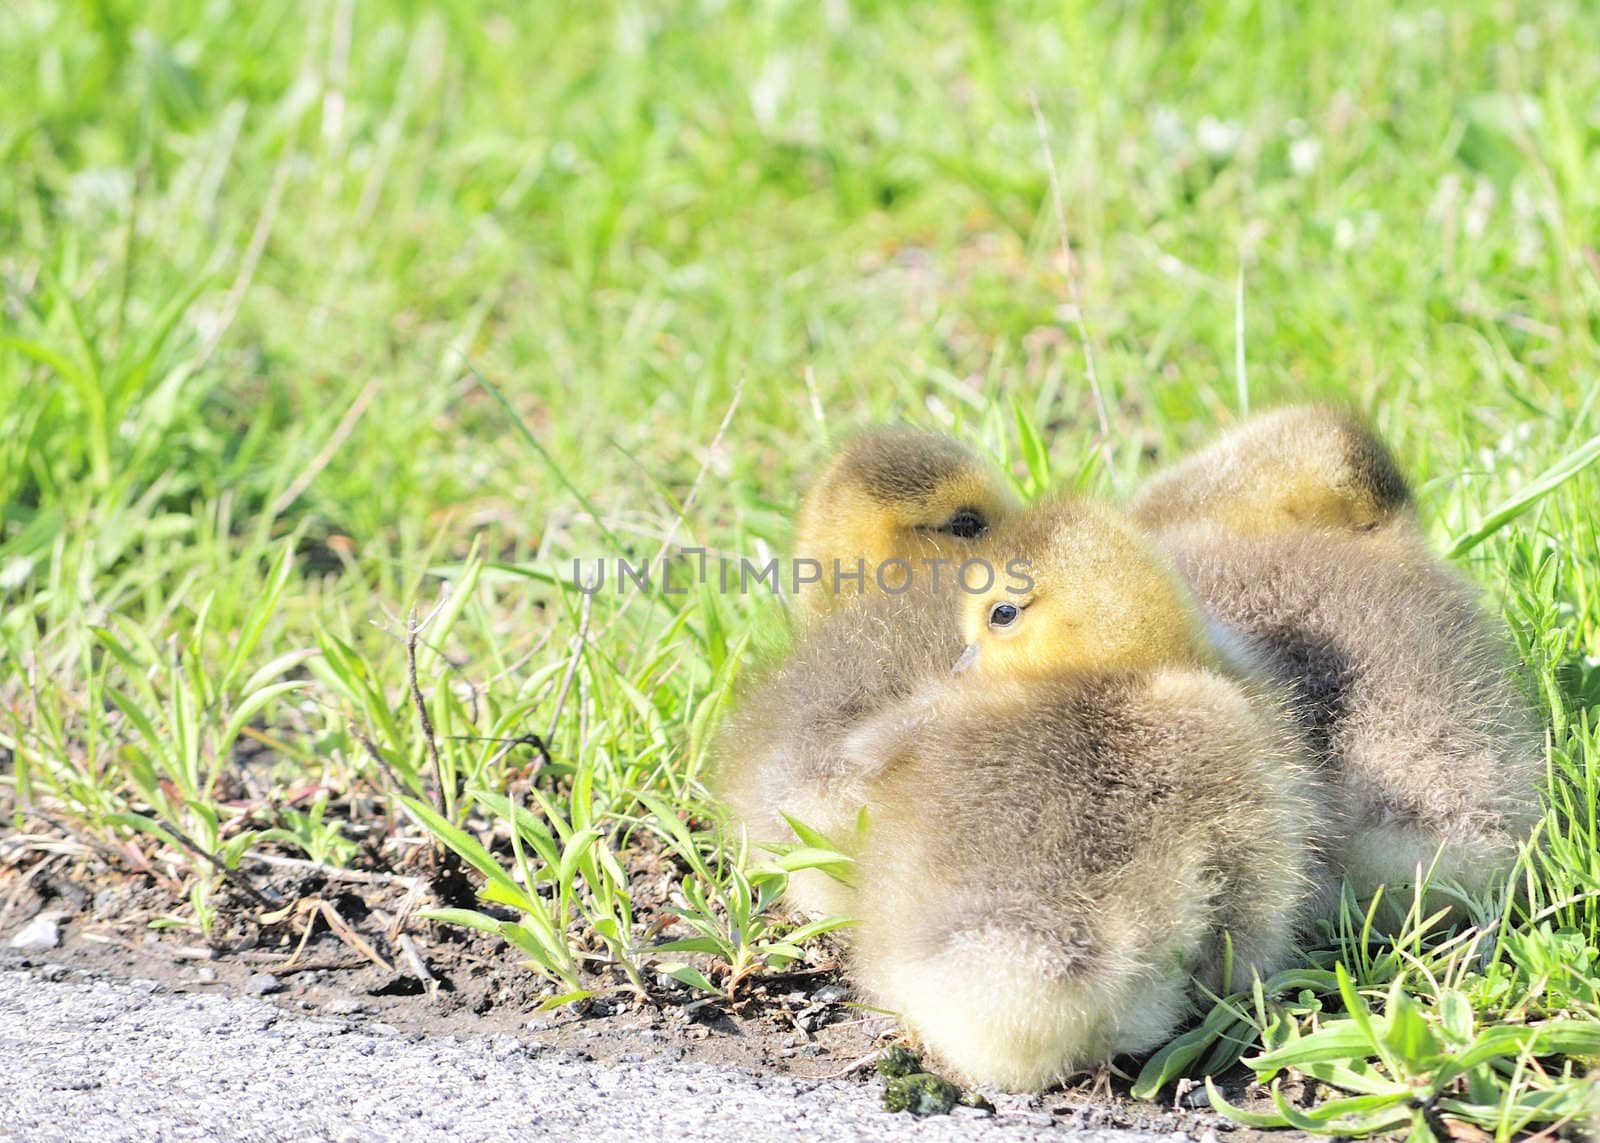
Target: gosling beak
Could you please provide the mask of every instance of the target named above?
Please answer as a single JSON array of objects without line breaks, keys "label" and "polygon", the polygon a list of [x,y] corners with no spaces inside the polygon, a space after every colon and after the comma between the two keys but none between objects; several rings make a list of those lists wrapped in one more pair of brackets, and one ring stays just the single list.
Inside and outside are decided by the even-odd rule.
[{"label": "gosling beak", "polygon": [[975,644],[968,644],[954,665],[952,673],[962,673],[974,666],[979,656],[979,646]]}]

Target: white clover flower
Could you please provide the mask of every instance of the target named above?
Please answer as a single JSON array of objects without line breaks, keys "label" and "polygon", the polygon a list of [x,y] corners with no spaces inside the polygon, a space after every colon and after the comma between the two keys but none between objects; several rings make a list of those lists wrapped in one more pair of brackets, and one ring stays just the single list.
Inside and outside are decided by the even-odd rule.
[{"label": "white clover flower", "polygon": [[1164,151],[1172,153],[1185,149],[1189,141],[1188,133],[1181,117],[1173,108],[1166,106],[1159,106],[1153,112],[1150,119],[1151,132],[1155,140]]},{"label": "white clover flower", "polygon": [[1242,127],[1230,121],[1224,121],[1208,115],[1202,118],[1196,127],[1196,140],[1202,151],[1212,158],[1227,158],[1232,156],[1237,149],[1243,134]]},{"label": "white clover flower", "polygon": [[1310,174],[1318,165],[1322,151],[1322,145],[1317,138],[1309,136],[1293,140],[1289,148],[1289,164],[1295,175],[1305,176]]}]

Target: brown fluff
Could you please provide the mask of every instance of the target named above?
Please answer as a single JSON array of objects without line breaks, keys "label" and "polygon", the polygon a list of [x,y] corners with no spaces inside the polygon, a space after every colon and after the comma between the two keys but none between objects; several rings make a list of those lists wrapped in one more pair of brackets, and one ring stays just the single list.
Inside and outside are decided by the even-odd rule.
[{"label": "brown fluff", "polygon": [[[815,561],[821,567],[822,582],[800,591],[800,599],[810,614],[825,613],[853,595],[878,593],[880,568],[884,587],[893,592],[910,581],[919,591],[929,587],[936,571],[924,561],[954,560],[944,576],[954,575],[956,565],[972,555],[990,529],[1017,510],[1017,502],[999,473],[964,445],[940,434],[900,427],[882,427],[863,432],[840,449],[810,487],[801,507],[796,540],[796,559]],[[863,584],[842,576],[834,593],[836,565],[847,576],[864,571]]]},{"label": "brown fluff", "polygon": [[[866,780],[869,825],[860,858],[855,973],[873,1001],[898,1011],[910,1027],[970,1082],[1030,1090],[1121,1053],[1143,1051],[1167,1039],[1187,1009],[1191,974],[1218,988],[1286,963],[1312,889],[1312,829],[1317,816],[1299,791],[1306,783],[1294,730],[1277,696],[1210,670],[1186,591],[1125,523],[1103,510],[1065,503],[1035,511],[1027,529],[1050,528],[1051,539],[1034,547],[1034,590],[1005,636],[984,629],[1003,592],[964,601],[976,663],[958,675],[939,678],[852,733],[844,748]],[[1166,649],[1153,660],[1146,646],[1113,644],[1093,659],[1094,629],[1121,614],[1107,595],[1120,586],[1171,630],[1150,631],[1150,642]],[[1065,650],[1057,669],[1015,645],[1033,640]],[[1224,933],[1235,949],[1233,980],[1222,981]],[[1095,553],[1120,552],[1115,569]],[[1063,631],[1088,633],[1062,642]]]},{"label": "brown fluff", "polygon": [[[754,678],[719,734],[714,752],[715,782],[722,798],[754,842],[794,843],[785,815],[827,835],[843,851],[853,850],[858,818],[865,803],[864,773],[859,762],[846,756],[845,740],[864,720],[909,697],[924,680],[950,672],[962,651],[956,595],[920,593],[898,596],[876,593],[854,598],[809,627],[790,658]],[[846,888],[821,872],[809,871],[792,876],[786,900],[799,909],[821,912],[848,912],[852,901]]]},{"label": "brown fluff", "polygon": [[[1392,895],[1439,859],[1434,874],[1477,892],[1508,868],[1539,814],[1536,790],[1541,770],[1540,729],[1512,674],[1508,647],[1480,608],[1475,589],[1430,552],[1410,509],[1410,495],[1387,449],[1358,422],[1323,410],[1286,410],[1245,424],[1150,483],[1135,503],[1136,516],[1157,534],[1212,621],[1239,638],[1295,694],[1297,713],[1331,797],[1351,824],[1346,838],[1329,847],[1328,860],[1364,899],[1386,884]],[[1289,463],[1302,477],[1322,473],[1330,483],[1307,498],[1319,508],[1298,515],[1284,505],[1308,485],[1274,483]],[[1263,449],[1277,460],[1255,465],[1248,454]],[[1295,426],[1286,441],[1274,441],[1272,429]]]},{"label": "brown fluff", "polygon": [[[1018,507],[999,474],[963,445],[940,434],[889,426],[866,431],[841,448],[813,483],[802,505],[796,555],[825,565],[824,582],[800,593],[809,614],[791,658],[761,671],[746,687],[719,735],[714,752],[715,784],[737,820],[756,842],[794,843],[785,815],[824,833],[845,851],[852,847],[862,800],[861,775],[842,755],[843,739],[864,719],[905,698],[927,677],[950,672],[961,651],[957,581],[960,561],[982,554],[992,527]],[[849,894],[840,884],[815,871],[794,875],[786,899],[801,910],[835,912],[849,908]],[[859,558],[867,563],[866,591],[831,592],[833,561],[852,569]],[[908,561],[911,582],[890,573],[886,592],[876,589],[876,566],[893,558]],[[921,561],[942,558],[956,562],[936,570]]]},{"label": "brown fluff", "polygon": [[1273,534],[1304,527],[1360,533],[1413,515],[1411,492],[1387,444],[1350,412],[1327,405],[1290,406],[1249,419],[1203,450],[1149,478],[1134,507],[1141,525],[1155,532],[1204,519],[1243,534]]}]

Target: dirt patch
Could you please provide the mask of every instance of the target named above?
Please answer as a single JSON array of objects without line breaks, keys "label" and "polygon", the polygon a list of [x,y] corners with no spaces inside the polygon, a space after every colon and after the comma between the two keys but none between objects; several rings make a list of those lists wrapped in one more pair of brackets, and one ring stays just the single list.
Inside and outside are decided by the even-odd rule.
[{"label": "dirt patch", "polygon": [[872,1052],[891,1022],[852,1005],[835,959],[825,953],[820,965],[751,982],[735,1006],[694,992],[667,977],[657,978],[648,1001],[621,990],[543,1012],[555,989],[520,962],[514,950],[497,938],[411,920],[400,934],[394,921],[414,908],[405,880],[337,881],[321,871],[251,870],[251,884],[277,908],[235,898],[225,902],[209,941],[181,928],[154,928],[174,902],[169,891],[149,879],[118,874],[49,859],[0,871],[0,944],[5,944],[38,916],[57,919],[60,943],[53,949],[21,952],[30,960],[114,977],[144,977],[178,993],[225,989],[262,996],[284,1007],[386,1024],[402,1033],[474,1035],[512,1033],[609,1063],[619,1056],[730,1063],[807,1076],[823,1075]]},{"label": "dirt patch", "polygon": [[[544,1011],[555,990],[499,939],[411,920],[399,931],[395,922],[416,906],[409,878],[359,871],[344,875],[300,866],[249,866],[250,884],[268,904],[230,888],[208,942],[188,928],[160,926],[175,897],[157,874],[130,875],[83,856],[16,848],[0,876],[0,956],[51,975],[148,980],[173,993],[227,992],[260,996],[288,1010],[343,1019],[379,1032],[415,1036],[481,1037],[506,1034],[606,1064],[657,1059],[720,1064],[809,1079],[845,1075],[880,1084],[870,1061],[895,1037],[891,1019],[854,1003],[835,951],[825,946],[799,971],[752,980],[734,1005],[690,990],[667,977],[655,978],[648,1000],[623,989]],[[1202,1093],[1191,1092],[1169,1108],[1128,1099],[1123,1081],[1103,1076],[1038,1096],[1000,1096],[1001,1111],[1023,1111],[1068,1128],[1129,1128],[1251,1141],[1266,1134],[1237,1127],[1206,1109]],[[56,947],[15,951],[8,942],[39,919],[56,921]],[[1260,1096],[1243,1077],[1227,1087],[1235,1102],[1256,1103]]]}]

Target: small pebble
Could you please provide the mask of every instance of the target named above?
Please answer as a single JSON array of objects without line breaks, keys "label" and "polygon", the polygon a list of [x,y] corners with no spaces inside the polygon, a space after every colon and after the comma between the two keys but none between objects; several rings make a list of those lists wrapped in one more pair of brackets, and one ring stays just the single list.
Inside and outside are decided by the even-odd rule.
[{"label": "small pebble", "polygon": [[636,1063],[641,1062],[644,1058],[642,1053],[631,1051],[619,1054],[616,1058],[616,1063]]},{"label": "small pebble", "polygon": [[848,990],[843,986],[836,984],[829,984],[817,990],[813,998],[817,1004],[834,1004],[843,1001],[848,995]]},{"label": "small pebble", "polygon": [[217,971],[213,968],[208,966],[204,966],[197,970],[194,976],[197,983],[208,984],[215,983],[218,979]]},{"label": "small pebble", "polygon": [[268,973],[256,973],[248,977],[243,984],[243,990],[246,995],[261,996],[273,994],[283,991],[285,986],[275,975]]},{"label": "small pebble", "polygon": [[61,939],[61,932],[59,923],[59,914],[51,913],[37,916],[13,936],[9,942],[10,948],[26,952],[40,952],[50,950],[59,946]]}]

